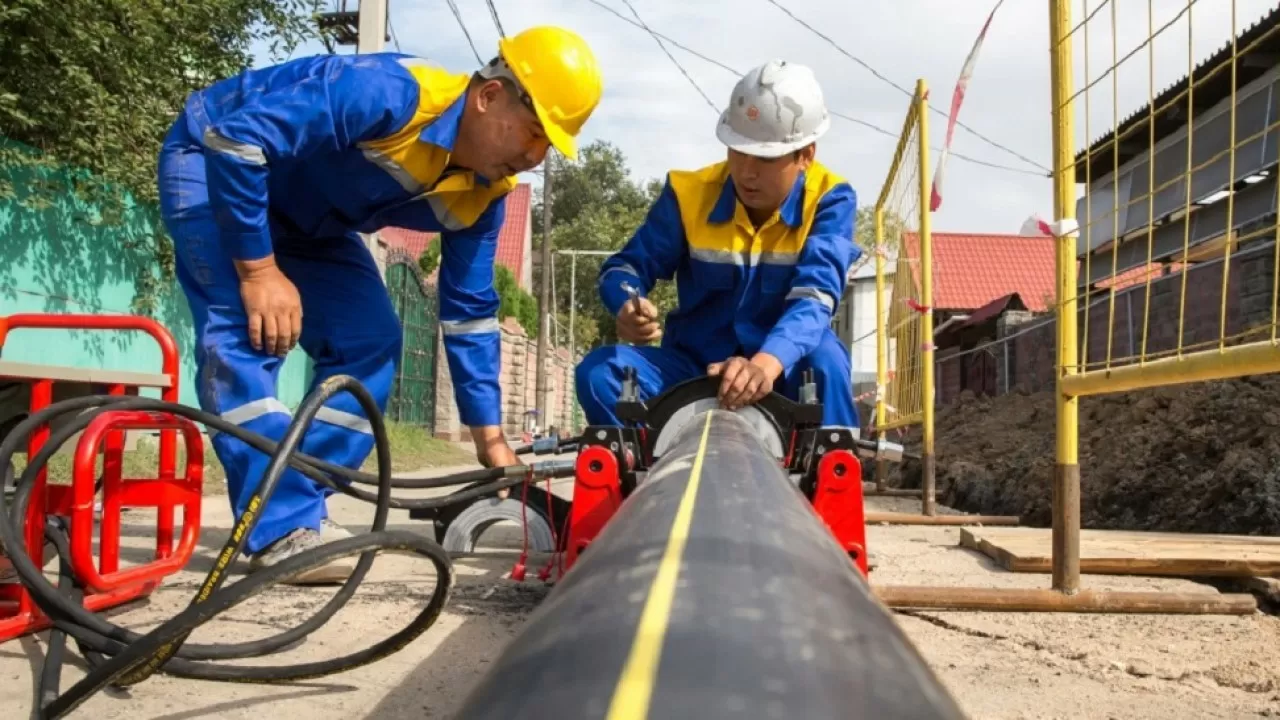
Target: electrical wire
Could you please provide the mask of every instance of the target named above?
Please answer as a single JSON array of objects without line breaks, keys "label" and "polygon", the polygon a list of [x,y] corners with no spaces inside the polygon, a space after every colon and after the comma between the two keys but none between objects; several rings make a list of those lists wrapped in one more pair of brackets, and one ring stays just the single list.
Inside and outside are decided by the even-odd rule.
[{"label": "electrical wire", "polygon": [[456,19],[475,57],[480,65],[484,65],[485,61],[479,53],[468,29],[456,4],[455,0],[445,0]]},{"label": "electrical wire", "polygon": [[494,0],[485,0],[490,12],[494,23],[500,37],[506,38],[506,35],[499,16]]},{"label": "electrical wire", "polygon": [[[833,39],[796,15],[777,0],[765,0],[805,28],[825,41],[840,53],[870,72],[873,76],[909,97],[914,97],[914,92],[898,84],[878,71],[868,63],[848,51]],[[956,125],[992,146],[1021,160],[1037,168],[1046,174],[1051,173],[1050,169],[1042,164],[984,135],[961,121],[957,120]],[[930,104],[930,109],[938,115],[949,118],[948,112]]]},{"label": "electrical wire", "polygon": [[621,0],[626,5],[642,28],[652,37],[665,54],[701,96],[710,108],[718,115],[721,111],[701,87],[667,48],[660,37],[645,23],[629,0]]},{"label": "electrical wire", "polygon": [[[444,478],[394,478],[390,472],[390,449],[385,424],[373,398],[359,382],[346,375],[327,380],[304,399],[279,443],[197,409],[147,398],[114,396],[87,396],[53,404],[21,421],[0,443],[0,467],[6,467],[31,433],[47,423],[58,427],[29,462],[14,490],[11,508],[5,493],[0,493],[0,544],[37,605],[53,622],[46,659],[36,687],[32,718],[62,718],[106,686],[125,687],[144,681],[156,672],[180,677],[228,682],[279,683],[321,677],[372,663],[398,651],[435,624],[454,582],[450,558],[437,543],[418,533],[385,529],[390,509],[397,504],[391,494],[392,487],[420,488],[472,483],[463,490],[425,502],[440,508],[530,481],[534,475],[561,476],[572,474],[572,461],[474,471]],[[245,512],[239,519],[192,602],[182,612],[147,633],[138,635],[82,607],[83,590],[72,572],[67,526],[58,518],[49,518],[45,532],[60,557],[58,585],[49,582],[27,553],[22,531],[36,480],[54,453],[104,412],[132,410],[180,416],[235,437],[272,457],[249,501],[249,508],[267,506],[285,470],[291,467],[338,492],[372,500],[376,505],[370,532],[308,549],[224,587],[232,561],[240,555],[262,512]],[[229,665],[211,662],[265,656],[298,642],[317,630],[348,602],[365,577],[378,551],[409,553],[430,559],[435,568],[438,582],[424,608],[399,631],[368,647],[331,660],[287,665]],[[273,637],[238,644],[185,644],[189,634],[221,613],[302,572],[359,554],[355,569],[335,595],[305,622]],[[373,427],[378,475],[363,474],[298,452],[305,431],[325,401],[343,390],[355,397]],[[67,637],[74,639],[90,668],[86,676],[62,694],[58,693]],[[350,487],[353,483],[377,485],[375,496]],[[404,500],[400,506],[418,505],[421,500]]]},{"label": "electrical wire", "polygon": [[401,45],[393,23],[388,19],[388,28],[397,52],[402,52]]},{"label": "electrical wire", "polygon": [[[740,71],[725,63],[709,56],[627,17],[614,8],[598,0],[586,0],[592,4],[612,14],[619,19],[637,28],[647,31],[654,37],[695,57],[738,77],[742,75]],[[1010,172],[1044,178],[1051,176],[1046,172],[1033,171],[1023,168],[978,159],[952,150],[951,157],[977,165]],[[861,126],[887,137],[897,138],[899,133],[888,130],[873,123],[838,111],[829,111],[831,115]],[[935,151],[940,151],[939,147],[931,147]]]}]

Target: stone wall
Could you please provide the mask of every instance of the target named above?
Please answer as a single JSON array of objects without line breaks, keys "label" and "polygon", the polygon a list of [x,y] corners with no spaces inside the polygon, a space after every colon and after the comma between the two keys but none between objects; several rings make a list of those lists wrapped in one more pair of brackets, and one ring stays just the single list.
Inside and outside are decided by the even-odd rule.
[{"label": "stone wall", "polygon": [[[509,438],[519,438],[526,428],[526,412],[536,408],[536,371],[537,341],[529,338],[522,327],[512,318],[506,318],[501,327],[502,340],[500,381],[502,392],[502,420],[505,433]],[[574,366],[567,349],[552,349],[548,362],[549,374],[548,420],[537,424],[543,428],[555,425],[562,435],[575,434],[581,429],[574,417],[573,376]],[[459,419],[442,338],[440,339],[436,378],[436,436],[452,440],[469,440],[468,430]]]}]

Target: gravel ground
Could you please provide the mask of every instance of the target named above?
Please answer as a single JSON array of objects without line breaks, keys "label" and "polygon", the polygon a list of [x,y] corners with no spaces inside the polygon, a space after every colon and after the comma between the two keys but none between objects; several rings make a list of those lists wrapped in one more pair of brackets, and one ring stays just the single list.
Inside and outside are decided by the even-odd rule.
[{"label": "gravel ground", "polygon": [[[1280,716],[1280,671],[1270,659],[1280,640],[1280,621],[1267,615],[1227,618],[928,612],[894,615],[971,718],[1240,718]],[[157,676],[125,693],[102,693],[88,702],[73,717],[183,720],[193,718],[260,718],[273,713],[316,720],[362,718],[447,718],[548,591],[536,580],[517,585],[505,578],[520,543],[517,529],[499,526],[484,537],[489,551],[457,561],[456,592],[436,625],[397,656],[344,674],[290,686],[259,686],[211,683]],[[980,555],[958,548],[958,529],[876,525],[868,530],[874,583],[998,586],[1044,586],[1047,576],[1005,574]],[[436,581],[426,564],[395,556],[379,559],[371,578],[343,612],[305,643],[278,657],[245,662],[249,664],[276,664],[333,657],[391,633],[399,620],[420,607]],[[278,587],[210,623],[192,638],[193,643],[262,638],[299,621],[329,596],[325,591]],[[211,497],[204,508],[205,530],[199,557],[142,605],[117,613],[115,622],[141,630],[178,611],[188,601],[231,524],[225,504]],[[29,713],[33,673],[44,651],[42,637],[10,642],[0,648],[0,707],[11,708],[15,717]],[[1088,587],[1189,589],[1197,585],[1181,580],[1085,577]],[[332,514],[353,530],[368,520],[369,508],[337,499]],[[869,509],[913,511],[919,501],[874,497]],[[144,553],[143,518],[128,517],[134,557]],[[427,526],[394,514],[395,526],[426,532]],[[81,674],[72,666],[66,671],[65,688]]]}]

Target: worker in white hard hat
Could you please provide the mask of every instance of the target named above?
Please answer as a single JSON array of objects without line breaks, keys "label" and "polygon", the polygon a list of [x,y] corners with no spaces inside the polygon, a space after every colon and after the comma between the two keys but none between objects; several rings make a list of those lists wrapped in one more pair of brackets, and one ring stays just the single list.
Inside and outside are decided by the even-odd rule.
[{"label": "worker in white hard hat", "polygon": [[[717,128],[717,137],[728,147],[726,160],[695,171],[671,171],[646,220],[622,250],[605,260],[598,281],[602,300],[614,316],[619,339],[635,344],[599,347],[583,359],[576,372],[577,394],[590,424],[617,424],[615,411],[625,368],[634,368],[641,399],[656,396],[675,383],[702,375],[719,376],[719,402],[730,410],[753,404],[775,390],[797,399],[805,370],[813,370],[826,426],[858,427],[858,419],[852,394],[850,354],[830,328],[850,267],[861,254],[853,240],[857,195],[848,183],[816,160],[816,143],[831,124],[817,79],[808,67],[775,59],[748,72],[735,87]],[[668,314],[663,332],[655,306],[644,296],[659,280],[677,281],[678,307]]]}]

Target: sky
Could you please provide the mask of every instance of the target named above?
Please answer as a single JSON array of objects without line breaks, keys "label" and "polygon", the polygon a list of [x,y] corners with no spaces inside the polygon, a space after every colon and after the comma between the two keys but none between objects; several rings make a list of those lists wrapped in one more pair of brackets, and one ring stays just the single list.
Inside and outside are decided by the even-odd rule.
[{"label": "sky", "polygon": [[[819,79],[829,109],[881,128],[888,134],[836,117],[818,147],[818,159],[851,182],[862,206],[871,207],[882,190],[910,97],[783,13],[780,4],[896,85],[910,90],[921,77],[929,84],[933,107],[947,112],[959,72],[995,0],[776,0],[629,0],[651,29],[742,73],[774,57],[811,66]],[[1007,150],[957,127],[952,152],[1018,171],[978,165],[953,155],[947,165],[943,204],[932,218],[933,231],[1015,233],[1032,214],[1051,217],[1052,186],[1045,169],[1052,164],[1047,0],[1006,0],[993,18],[958,119]],[[561,25],[582,34],[599,57],[606,90],[580,141],[607,140],[623,150],[635,179],[661,178],[669,169],[694,169],[723,159],[725,150],[713,135],[718,116],[650,34],[587,0],[494,0],[507,35],[540,24]],[[1101,135],[1187,73],[1189,55],[1197,64],[1232,38],[1233,11],[1237,34],[1276,6],[1277,0],[1194,0],[1189,14],[1186,0],[1124,0],[1113,6],[1104,0],[1073,1],[1074,25],[1090,14],[1086,76],[1083,28],[1073,38],[1076,89],[1090,83],[1087,123],[1083,95],[1076,101],[1076,147]],[[445,0],[390,0],[391,22],[400,51],[428,58],[459,72],[470,72],[479,65]],[[668,44],[669,51],[718,108],[724,106],[738,76]],[[485,61],[496,53],[498,32],[485,1],[456,0],[467,30]],[[936,165],[948,122],[945,115],[930,112],[931,165]],[[597,0],[627,17],[634,18],[624,0]],[[325,52],[320,45],[301,47],[294,55]],[[1132,54],[1116,74],[1108,72],[1114,61]],[[1159,33],[1148,48],[1149,25]],[[1188,14],[1193,32],[1188,53]],[[259,53],[258,65],[271,62]]]}]

